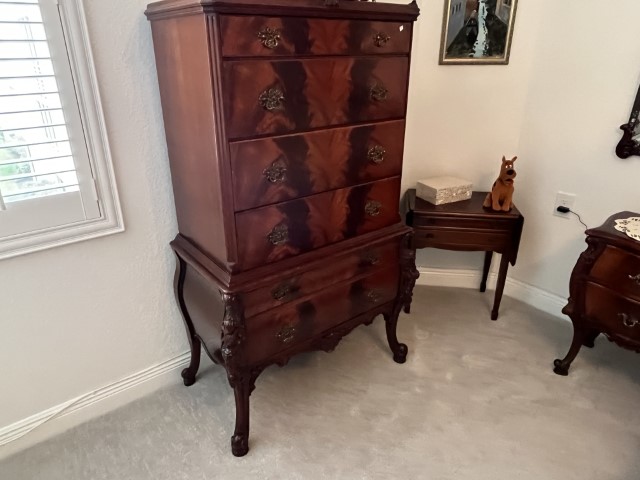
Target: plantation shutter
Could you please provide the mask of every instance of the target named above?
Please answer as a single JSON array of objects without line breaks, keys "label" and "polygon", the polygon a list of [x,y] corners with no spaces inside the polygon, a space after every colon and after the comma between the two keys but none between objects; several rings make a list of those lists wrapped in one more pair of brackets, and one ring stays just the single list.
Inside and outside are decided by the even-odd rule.
[{"label": "plantation shutter", "polygon": [[93,179],[87,146],[64,35],[63,24],[56,0],[0,0],[0,238],[59,227],[100,217],[100,209]]}]

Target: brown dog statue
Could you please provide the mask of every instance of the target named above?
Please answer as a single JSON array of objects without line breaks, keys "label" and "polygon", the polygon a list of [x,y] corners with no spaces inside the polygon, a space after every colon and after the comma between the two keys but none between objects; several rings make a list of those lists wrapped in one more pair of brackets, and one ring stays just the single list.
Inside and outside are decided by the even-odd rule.
[{"label": "brown dog statue", "polygon": [[512,200],[514,189],[514,180],[516,176],[516,172],[513,165],[517,158],[517,156],[508,161],[503,155],[500,173],[498,179],[494,183],[491,192],[487,195],[483,204],[484,208],[490,208],[495,211],[510,211],[512,207]]}]

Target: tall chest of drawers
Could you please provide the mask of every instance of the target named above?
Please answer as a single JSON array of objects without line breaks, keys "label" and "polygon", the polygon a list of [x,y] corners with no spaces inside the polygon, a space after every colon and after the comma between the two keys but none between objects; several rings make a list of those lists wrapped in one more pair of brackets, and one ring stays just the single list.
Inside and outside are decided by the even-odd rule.
[{"label": "tall chest of drawers", "polygon": [[249,396],[260,373],[270,364],[284,365],[294,354],[311,350],[331,351],[345,334],[381,315],[385,318],[388,342],[396,362],[404,363],[408,349],[395,338],[400,309],[409,304],[417,275],[409,228],[402,225],[398,211],[413,22],[420,13],[415,3],[407,5],[326,0],[169,0],[150,4],[146,13],[151,22],[179,230],[171,245],[177,256],[175,290],[191,347],[191,363],[182,373],[185,385],[194,384],[202,347],[214,362],[223,366],[236,398],[236,425],[231,441],[233,455],[240,456],[248,452]]},{"label": "tall chest of drawers", "polygon": [[612,215],[601,227],[586,230],[588,248],[581,254],[572,272],[570,283],[570,298],[562,312],[571,318],[574,329],[573,341],[565,358],[554,360],[554,372],[559,375],[567,375],[572,362],[576,357],[582,346],[594,347],[594,341],[601,333],[620,346],[640,353],[640,241],[635,240],[616,228],[617,224],[629,218],[639,218],[640,214],[626,211]]}]

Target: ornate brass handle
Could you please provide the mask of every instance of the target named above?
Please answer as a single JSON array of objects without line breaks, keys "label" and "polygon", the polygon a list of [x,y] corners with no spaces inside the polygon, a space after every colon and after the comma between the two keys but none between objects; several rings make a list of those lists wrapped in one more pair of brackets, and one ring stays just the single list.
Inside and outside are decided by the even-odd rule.
[{"label": "ornate brass handle", "polygon": [[259,103],[265,110],[270,111],[278,110],[283,108],[283,104],[285,100],[283,92],[279,88],[270,88],[262,92],[259,97]]},{"label": "ornate brass handle", "polygon": [[275,246],[285,244],[289,239],[288,231],[288,227],[283,224],[275,226],[272,230],[268,235],[268,239],[271,244]]},{"label": "ornate brass handle", "polygon": [[286,180],[286,174],[287,170],[286,165],[282,159],[276,159],[267,169],[263,170],[263,174],[267,179],[271,183],[280,183]]},{"label": "ornate brass handle", "polygon": [[368,201],[365,206],[365,213],[370,216],[374,217],[379,215],[381,210],[382,205],[380,202],[371,200],[373,201]]},{"label": "ornate brass handle", "polygon": [[388,95],[388,91],[383,85],[377,84],[370,88],[370,96],[371,100],[378,101],[382,101],[386,100]]},{"label": "ornate brass handle", "polygon": [[276,334],[276,338],[283,343],[287,344],[294,340],[296,332],[296,328],[290,325],[286,325]]},{"label": "ornate brass handle", "polygon": [[634,281],[636,284],[640,286],[640,274],[634,275],[636,276],[630,275],[628,276],[630,280]]},{"label": "ornate brass handle", "polygon": [[640,324],[640,321],[637,319],[628,314],[624,313],[618,313],[618,318],[622,320],[623,325],[629,328],[633,328],[639,324]]},{"label": "ornate brass handle", "polygon": [[281,300],[293,293],[297,291],[298,289],[297,285],[293,281],[289,281],[281,284],[275,288],[271,292],[272,298],[275,300]]},{"label": "ornate brass handle", "polygon": [[368,300],[372,303],[377,303],[381,300],[381,296],[382,296],[378,291],[374,290],[370,290],[365,295],[367,299]]},{"label": "ornate brass handle", "polygon": [[362,258],[363,262],[371,266],[377,265],[378,264],[380,260],[376,253],[372,251],[369,251],[365,252]]},{"label": "ornate brass handle", "polygon": [[258,37],[265,48],[273,49],[278,46],[280,38],[281,38],[279,29],[271,29],[270,27],[266,27],[258,33]]},{"label": "ornate brass handle", "polygon": [[386,151],[382,146],[377,145],[368,149],[367,156],[370,162],[375,164],[379,164],[383,162],[385,157]]},{"label": "ornate brass handle", "polygon": [[378,32],[373,38],[374,40],[374,44],[378,47],[382,47],[392,38],[386,34],[382,32]]}]

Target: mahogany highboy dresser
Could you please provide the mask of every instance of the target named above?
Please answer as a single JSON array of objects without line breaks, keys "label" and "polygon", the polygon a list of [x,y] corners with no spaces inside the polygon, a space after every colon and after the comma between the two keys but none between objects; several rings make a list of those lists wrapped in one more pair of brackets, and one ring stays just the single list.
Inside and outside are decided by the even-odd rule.
[{"label": "mahogany highboy dresser", "polygon": [[146,11],[152,30],[179,229],[179,233],[171,245],[178,258],[175,287],[191,347],[191,363],[182,373],[185,385],[194,384],[202,346],[214,362],[224,366],[236,400],[236,426],[231,441],[233,455],[240,456],[248,452],[249,396],[261,371],[271,364],[283,365],[296,353],[317,349],[331,351],[349,331],[383,314],[389,343],[395,362],[404,363],[408,348],[396,339],[396,324],[402,307],[409,304],[417,273],[410,243],[411,230],[402,224],[398,213],[412,29],[419,12],[415,3],[407,5],[328,0],[170,0],[151,4]]}]

